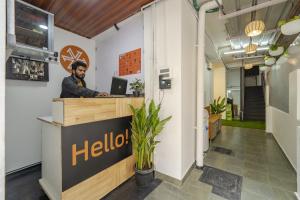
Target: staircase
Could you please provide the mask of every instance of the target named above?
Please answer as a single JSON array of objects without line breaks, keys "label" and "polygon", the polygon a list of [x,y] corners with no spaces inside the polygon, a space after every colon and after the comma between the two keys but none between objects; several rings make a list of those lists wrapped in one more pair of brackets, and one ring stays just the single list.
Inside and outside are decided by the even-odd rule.
[{"label": "staircase", "polygon": [[263,87],[261,86],[253,86],[249,87],[245,87],[244,109],[244,120],[260,120],[265,121],[265,103],[264,98]]}]

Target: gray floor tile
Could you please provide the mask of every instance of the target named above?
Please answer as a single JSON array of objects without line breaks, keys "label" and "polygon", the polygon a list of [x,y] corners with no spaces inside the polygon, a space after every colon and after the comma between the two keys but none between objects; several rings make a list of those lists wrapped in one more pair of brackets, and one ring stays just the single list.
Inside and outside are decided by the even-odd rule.
[{"label": "gray floor tile", "polygon": [[[230,156],[211,151],[208,152],[204,160],[204,164],[210,166],[238,175],[243,176],[241,199],[246,200],[296,200],[294,193],[296,190],[296,174],[273,137],[261,130],[257,130],[231,127],[222,127],[222,133],[217,136],[212,143],[212,146],[218,146],[233,150],[234,156]],[[224,198],[212,193],[212,186],[198,181],[203,171],[197,169],[193,169],[182,186],[175,186],[169,183],[163,183],[145,199],[151,200],[191,200],[195,199],[212,200],[224,200]]]}]

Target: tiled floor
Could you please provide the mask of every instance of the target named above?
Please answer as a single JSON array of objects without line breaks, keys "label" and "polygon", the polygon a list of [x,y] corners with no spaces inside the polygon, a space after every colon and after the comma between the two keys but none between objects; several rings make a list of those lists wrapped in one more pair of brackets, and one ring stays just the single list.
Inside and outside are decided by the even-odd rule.
[{"label": "tiled floor", "polygon": [[[263,130],[250,129],[227,127],[222,127],[222,133],[218,135],[211,145],[223,147],[233,150],[233,156],[221,154],[210,150],[204,160],[204,164],[217,168],[239,175],[243,176],[241,199],[246,200],[266,200],[270,199],[275,200],[291,200],[296,199],[293,193],[296,191],[296,174],[274,139],[270,134],[266,134]],[[197,181],[201,175],[202,171],[194,168],[182,186],[176,186],[165,181],[149,195],[145,199],[152,200],[183,200],[196,199],[207,200],[205,199],[213,200],[224,199],[212,193],[212,186]]]}]

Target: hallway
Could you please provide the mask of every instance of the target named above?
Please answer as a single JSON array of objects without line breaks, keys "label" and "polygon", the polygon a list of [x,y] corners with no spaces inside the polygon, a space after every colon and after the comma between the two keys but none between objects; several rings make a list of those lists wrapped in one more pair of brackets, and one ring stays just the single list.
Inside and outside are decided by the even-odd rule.
[{"label": "hallway", "polygon": [[[211,144],[211,147],[222,147],[232,150],[232,155],[226,155],[210,150],[204,160],[205,165],[217,168],[243,177],[241,192],[241,200],[263,200],[265,199],[292,200],[297,198],[293,194],[296,189],[296,174],[273,137],[261,130],[255,129],[249,129],[223,126],[222,131]],[[224,199],[212,193],[212,186],[198,181],[203,171],[194,168],[182,186],[176,186],[165,181],[145,199],[211,199]]]}]

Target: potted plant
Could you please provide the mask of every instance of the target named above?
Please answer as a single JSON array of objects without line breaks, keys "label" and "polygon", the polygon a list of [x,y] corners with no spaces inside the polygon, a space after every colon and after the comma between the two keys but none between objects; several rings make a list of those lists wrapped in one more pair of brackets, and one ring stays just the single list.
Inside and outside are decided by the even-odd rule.
[{"label": "potted plant", "polygon": [[268,72],[270,70],[270,66],[261,66],[260,65],[259,70],[263,72]]},{"label": "potted plant", "polygon": [[284,51],[284,48],[281,46],[278,47],[276,44],[274,44],[270,46],[269,52],[270,56],[275,56],[273,57],[281,55]]},{"label": "potted plant", "polygon": [[136,77],[135,81],[131,82],[130,85],[130,89],[133,90],[133,95],[136,97],[140,96],[140,95],[144,88],[144,83],[140,80],[142,79],[137,79]]},{"label": "potted plant", "polygon": [[292,19],[288,20],[281,20],[278,22],[278,26],[279,26],[283,35],[291,35],[296,34],[300,32],[300,16],[294,16]]},{"label": "potted plant", "polygon": [[270,65],[268,66],[275,64],[276,60],[274,57],[265,56],[264,61],[265,59],[265,65]]},{"label": "potted plant", "polygon": [[218,125],[218,132],[221,131],[222,124],[221,121],[221,117],[222,119],[221,115],[225,110],[226,112],[226,104],[225,99],[226,101],[225,97],[221,99],[221,97],[218,97],[218,99],[214,99],[213,103],[211,105],[210,103],[210,108],[211,114],[214,114],[219,116]]},{"label": "potted plant", "polygon": [[135,157],[136,163],[135,168],[135,172],[136,184],[143,187],[148,186],[154,179],[154,171],[153,156],[156,145],[160,142],[156,138],[160,133],[163,129],[165,125],[171,118],[171,116],[164,119],[160,119],[159,115],[161,104],[155,105],[154,101],[152,100],[147,110],[145,103],[139,108],[134,108],[131,104],[130,107],[133,114],[131,125],[131,129],[132,133],[131,137],[133,149],[133,153]]},{"label": "potted plant", "polygon": [[213,114],[217,114],[219,115],[225,111],[226,109],[226,107],[225,98],[218,97],[218,99],[214,99],[213,103],[211,104],[210,105],[211,109],[211,113]]}]

